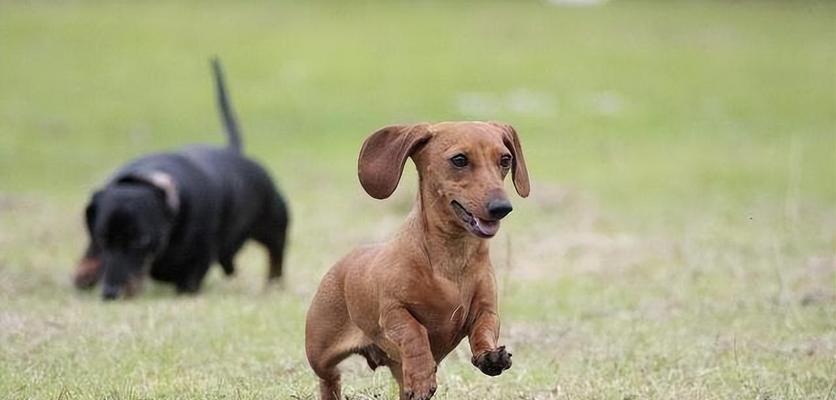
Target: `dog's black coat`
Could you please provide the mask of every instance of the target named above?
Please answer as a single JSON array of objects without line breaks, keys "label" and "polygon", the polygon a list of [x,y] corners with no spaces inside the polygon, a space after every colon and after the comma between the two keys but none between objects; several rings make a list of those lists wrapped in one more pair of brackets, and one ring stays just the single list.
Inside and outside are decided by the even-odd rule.
[{"label": "dog's black coat", "polygon": [[213,64],[221,112],[229,139],[228,147],[195,146],[176,152],[149,155],[130,162],[115,173],[106,186],[94,194],[86,210],[86,221],[91,240],[84,259],[100,266],[86,276],[76,275],[76,285],[81,288],[92,287],[100,277],[104,280],[103,295],[106,299],[116,298],[123,292],[131,292],[135,283],[147,272],[153,279],[174,283],[179,292],[196,292],[212,262],[218,261],[228,276],[234,272],[233,258],[247,239],[251,238],[263,244],[269,252],[270,262],[269,279],[281,276],[288,218],[287,208],[266,171],[240,153],[241,139],[228,101],[220,67],[216,59]]}]

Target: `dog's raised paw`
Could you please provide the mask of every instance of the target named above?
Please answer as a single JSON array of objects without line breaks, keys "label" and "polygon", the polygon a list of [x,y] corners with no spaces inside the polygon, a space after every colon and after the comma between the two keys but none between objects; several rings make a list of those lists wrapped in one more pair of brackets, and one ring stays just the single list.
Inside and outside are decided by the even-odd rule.
[{"label": "dog's raised paw", "polygon": [[472,363],[485,374],[491,376],[496,376],[501,374],[505,370],[510,368],[512,364],[511,358],[512,354],[506,351],[504,346],[497,347],[498,348],[481,353],[473,357]]}]

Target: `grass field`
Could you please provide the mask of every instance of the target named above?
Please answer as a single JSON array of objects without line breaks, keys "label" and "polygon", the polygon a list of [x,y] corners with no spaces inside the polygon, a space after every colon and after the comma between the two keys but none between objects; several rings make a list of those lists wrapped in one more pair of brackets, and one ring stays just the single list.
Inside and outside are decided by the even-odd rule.
[{"label": "grass field", "polygon": [[[513,200],[516,208],[491,246],[501,290],[502,341],[514,352],[514,367],[498,378],[487,378],[470,365],[466,343],[440,366],[438,399],[836,399],[836,5],[829,2],[613,2],[593,7],[558,6],[545,2],[298,2],[0,2],[0,399],[312,399],[316,382],[304,358],[303,321],[307,305],[324,270],[355,244],[386,238],[408,211],[416,186],[411,164],[394,198],[381,202],[366,196],[356,180],[356,155],[363,138],[378,127],[396,122],[472,119],[504,120],[520,131],[532,178],[532,197]],[[265,256],[256,245],[239,255],[239,275],[229,281],[214,267],[199,297],[176,297],[170,287],[149,284],[139,299],[104,305],[96,293],[76,293],[68,279],[86,239],[80,215],[90,192],[118,165],[133,156],[196,142],[222,142],[207,63],[214,53],[222,58],[245,135],[245,151],[268,166],[290,201],[294,221],[283,287],[264,288]],[[361,360],[345,363],[344,392],[351,399],[392,398],[395,389],[386,371],[369,372]]]}]

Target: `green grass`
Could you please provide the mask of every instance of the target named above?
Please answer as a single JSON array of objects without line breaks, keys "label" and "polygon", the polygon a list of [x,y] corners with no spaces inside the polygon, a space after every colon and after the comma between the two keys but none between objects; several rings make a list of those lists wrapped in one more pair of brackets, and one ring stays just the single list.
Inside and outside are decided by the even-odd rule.
[{"label": "green grass", "polygon": [[[303,357],[303,313],[323,271],[354,245],[386,237],[404,216],[416,189],[411,166],[394,199],[379,203],[364,195],[356,179],[356,155],[363,138],[378,127],[395,122],[488,118],[512,123],[520,133],[531,169],[532,198],[514,200],[515,210],[492,245],[501,290],[502,340],[514,352],[514,367],[498,378],[487,378],[470,365],[466,344],[452,353],[439,369],[439,399],[836,399],[836,23],[836,6],[826,2],[613,2],[597,7],[560,7],[541,2],[335,2],[3,2],[0,6],[0,398],[41,399],[312,398],[316,382]],[[85,242],[81,211],[91,190],[128,157],[194,142],[221,143],[207,60],[221,55],[244,132],[247,152],[270,168],[290,200],[294,220],[284,287],[264,289],[265,260],[261,250],[251,245],[239,258],[239,277],[226,281],[215,268],[197,298],[176,298],[171,288],[151,284],[139,299],[103,305],[95,294],[74,292],[68,278]],[[345,365],[345,393],[352,399],[389,398],[394,392],[387,371],[370,372],[356,359]]]}]

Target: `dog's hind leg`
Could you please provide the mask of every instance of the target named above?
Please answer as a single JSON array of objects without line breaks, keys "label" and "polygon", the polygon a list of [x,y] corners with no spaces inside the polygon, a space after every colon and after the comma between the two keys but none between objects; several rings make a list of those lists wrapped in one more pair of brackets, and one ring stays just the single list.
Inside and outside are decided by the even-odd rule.
[{"label": "dog's hind leg", "polygon": [[323,277],[323,282],[313,299],[306,318],[305,339],[305,349],[308,362],[319,379],[320,392],[322,400],[337,400],[341,399],[340,386],[340,376],[337,366],[340,362],[352,354],[360,352],[372,344],[365,336],[361,330],[350,322],[347,308],[339,288],[339,279],[332,272]]},{"label": "dog's hind leg", "polygon": [[[354,346],[350,345],[347,340],[340,340],[339,334],[332,336],[325,336],[320,338],[330,342],[328,344],[320,343],[323,347],[315,346],[318,348],[305,347],[310,365],[319,379],[320,395],[320,400],[341,400],[341,380],[339,371],[337,365],[349,356],[355,353]],[[330,340],[336,340],[331,343]]]},{"label": "dog's hind leg", "polygon": [[274,240],[269,244],[267,246],[269,258],[268,281],[276,280],[282,276],[283,264],[286,241],[286,226],[284,226],[281,231],[276,234]]},{"label": "dog's hind leg", "polygon": [[315,373],[319,377],[320,395],[320,400],[341,400],[341,383],[339,370],[336,365],[353,353],[345,347],[343,341],[330,342],[335,336],[318,336],[322,341],[315,346],[306,348],[307,357],[311,366]]},{"label": "dog's hind leg", "polygon": [[230,277],[234,275],[235,271],[235,267],[234,262],[233,262],[231,257],[229,258],[221,258],[219,261],[225,276]]},{"label": "dog's hind leg", "polygon": [[258,225],[254,231],[253,239],[264,245],[268,252],[269,258],[268,281],[274,281],[282,276],[284,256],[288,225],[288,220],[287,213],[284,206],[277,207],[268,212],[268,218],[266,218]]},{"label": "dog's hind leg", "polygon": [[341,389],[340,376],[336,368],[332,368],[321,373],[320,375],[318,372],[320,391],[320,400],[341,400]]}]

